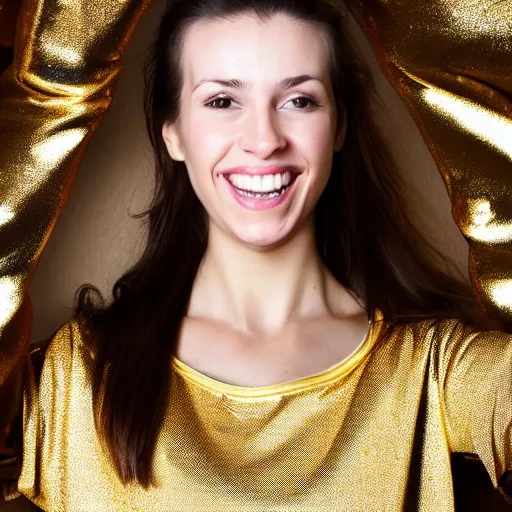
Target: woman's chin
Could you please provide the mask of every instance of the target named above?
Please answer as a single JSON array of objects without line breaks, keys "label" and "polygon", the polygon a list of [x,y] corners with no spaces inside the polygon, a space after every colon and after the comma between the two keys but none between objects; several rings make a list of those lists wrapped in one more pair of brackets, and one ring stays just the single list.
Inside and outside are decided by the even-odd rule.
[{"label": "woman's chin", "polygon": [[238,226],[232,232],[235,238],[240,241],[241,244],[257,249],[268,249],[285,243],[290,232],[289,226],[277,225],[275,224],[259,223],[248,226]]}]

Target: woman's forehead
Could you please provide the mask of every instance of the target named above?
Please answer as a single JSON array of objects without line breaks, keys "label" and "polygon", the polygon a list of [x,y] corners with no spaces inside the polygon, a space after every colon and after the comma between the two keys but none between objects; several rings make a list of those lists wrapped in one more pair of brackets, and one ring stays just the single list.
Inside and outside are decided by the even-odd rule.
[{"label": "woman's forehead", "polygon": [[328,79],[330,58],[328,41],[324,33],[312,24],[281,14],[263,21],[255,16],[242,15],[232,19],[218,19],[198,22],[190,26],[184,37],[182,61],[185,80],[192,88],[201,81],[210,77],[221,78],[237,78],[250,84],[267,83],[271,85],[287,77],[307,74]]}]

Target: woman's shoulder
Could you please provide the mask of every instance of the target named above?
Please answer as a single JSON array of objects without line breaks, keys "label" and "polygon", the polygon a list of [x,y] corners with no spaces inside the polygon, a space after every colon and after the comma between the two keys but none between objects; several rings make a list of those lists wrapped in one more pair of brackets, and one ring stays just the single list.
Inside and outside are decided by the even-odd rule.
[{"label": "woman's shoulder", "polygon": [[[84,349],[83,336],[83,330],[77,318],[73,317],[67,321],[57,329],[47,338],[31,344],[29,348],[29,372],[26,387],[27,397],[29,401],[37,395],[31,395],[30,391],[35,389],[40,391],[41,379],[44,367],[47,377],[49,374],[58,375],[57,379],[46,378],[46,382],[51,381],[52,385],[59,385],[66,382],[69,374],[65,372],[54,371],[58,369],[71,369],[74,354]],[[19,497],[18,482],[22,466],[22,453],[24,444],[23,429],[23,401],[20,396],[20,401],[17,414],[13,421],[6,446],[14,452],[10,458],[0,460],[0,503]],[[37,400],[31,404],[37,403]]]},{"label": "woman's shoulder", "polygon": [[70,362],[77,353],[90,356],[90,351],[85,342],[84,335],[85,329],[82,321],[74,315],[58,328],[47,338],[31,344],[29,350],[30,358],[36,379],[38,382],[40,377],[45,361],[51,360],[58,361],[60,365],[65,365]]},{"label": "woman's shoulder", "polygon": [[[512,335],[500,330],[496,329],[495,324],[485,323],[479,325],[456,317],[433,317],[414,319],[398,323],[391,329],[391,338],[402,343],[408,339],[417,349],[436,352],[439,356],[453,356],[466,352],[474,347],[475,349],[494,352],[500,352],[512,350]],[[491,324],[495,328],[490,328]]]}]

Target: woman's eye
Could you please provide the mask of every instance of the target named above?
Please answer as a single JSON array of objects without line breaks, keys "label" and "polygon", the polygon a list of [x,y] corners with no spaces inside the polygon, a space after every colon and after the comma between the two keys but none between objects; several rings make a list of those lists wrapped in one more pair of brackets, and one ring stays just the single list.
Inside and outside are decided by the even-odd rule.
[{"label": "woman's eye", "polygon": [[[298,110],[304,110],[310,107],[314,106],[318,106],[317,102],[310,98],[305,96],[302,96],[291,99],[286,103],[293,102]],[[229,108],[229,102],[234,101],[228,97],[220,97],[214,99],[205,105],[206,106],[215,110],[220,110]]]},{"label": "woman's eye", "polygon": [[[300,97],[293,98],[293,99],[289,101],[293,102],[302,101],[302,104],[306,106],[304,107],[318,106],[318,104],[312,99],[308,97],[304,96],[300,96]],[[306,108],[301,108],[299,107],[300,110],[304,110]],[[297,103],[294,104],[297,106]]]},{"label": "woman's eye", "polygon": [[[213,105],[217,102],[230,102],[233,100],[232,99],[224,97],[219,97],[221,98],[216,98],[205,105],[207,106],[214,109],[226,109],[222,107],[216,107]],[[226,105],[226,103],[222,103],[225,105]]]}]

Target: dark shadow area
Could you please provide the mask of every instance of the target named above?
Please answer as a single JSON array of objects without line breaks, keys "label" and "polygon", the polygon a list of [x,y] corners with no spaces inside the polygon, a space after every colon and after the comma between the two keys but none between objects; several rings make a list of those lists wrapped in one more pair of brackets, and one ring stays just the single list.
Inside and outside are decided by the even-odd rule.
[{"label": "dark shadow area", "polygon": [[464,454],[454,454],[452,457],[452,467],[456,507],[456,512],[489,512],[512,511],[512,505],[507,503],[501,492],[493,487],[491,480],[482,462],[477,457],[467,456]]},{"label": "dark shadow area", "polygon": [[42,510],[24,497],[19,498],[5,503],[0,503],[0,512],[37,512]]},{"label": "dark shadow area", "polygon": [[0,46],[0,75],[9,67],[12,62],[14,53],[12,49],[11,48],[7,48],[3,46]]}]

